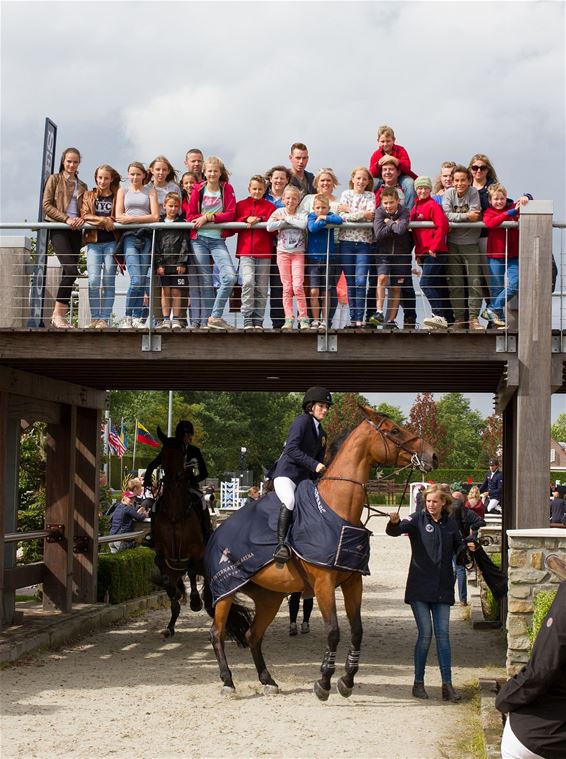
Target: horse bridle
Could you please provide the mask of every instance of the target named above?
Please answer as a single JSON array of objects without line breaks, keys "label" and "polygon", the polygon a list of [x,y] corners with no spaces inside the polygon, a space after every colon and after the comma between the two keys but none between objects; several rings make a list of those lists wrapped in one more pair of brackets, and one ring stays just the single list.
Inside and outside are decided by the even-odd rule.
[{"label": "horse bridle", "polygon": [[[415,469],[426,471],[422,459],[422,454],[424,446],[424,441],[422,439],[420,457],[417,452],[413,451],[408,447],[408,443],[419,438],[416,434],[403,443],[399,441],[388,431],[382,429],[382,425],[389,418],[385,416],[378,425],[367,417],[364,421],[370,424],[381,436],[384,441],[386,451],[388,451],[388,443],[391,442],[396,446],[397,451],[397,455],[393,466],[396,466],[401,450],[411,454],[411,459],[410,463],[386,476],[382,478],[384,480],[396,476],[405,469],[409,469],[403,492],[398,505],[397,512],[399,512],[407,491],[412,474]],[[364,525],[374,516],[382,516],[389,517],[389,514],[374,507],[369,504],[369,498],[366,483],[342,476],[328,476],[324,475],[320,480],[328,480],[348,482],[358,485],[363,489],[365,501],[363,507],[367,509],[369,513]]]}]

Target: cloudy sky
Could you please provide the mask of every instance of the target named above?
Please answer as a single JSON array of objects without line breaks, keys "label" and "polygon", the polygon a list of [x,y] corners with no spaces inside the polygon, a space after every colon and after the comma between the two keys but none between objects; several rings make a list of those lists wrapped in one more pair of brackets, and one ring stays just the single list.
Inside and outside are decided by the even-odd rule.
[{"label": "cloudy sky", "polygon": [[[512,196],[528,190],[537,198],[553,198],[558,218],[565,219],[565,55],[564,2],[169,2],[20,2],[1,2],[1,220],[36,219],[44,120],[47,115],[58,125],[57,153],[70,144],[79,148],[83,156],[80,174],[90,185],[96,165],[108,162],[125,175],[130,160],[148,162],[162,152],[180,170],[186,149],[198,145],[207,154],[219,154],[231,171],[238,198],[243,196],[250,175],[286,161],[292,141],[303,141],[309,146],[311,170],[332,165],[345,188],[352,167],[367,163],[375,147],[377,125],[387,123],[394,127],[398,142],[408,149],[416,173],[435,175],[442,160],[468,161],[475,152],[487,153]],[[483,405],[489,413],[491,398]]]}]

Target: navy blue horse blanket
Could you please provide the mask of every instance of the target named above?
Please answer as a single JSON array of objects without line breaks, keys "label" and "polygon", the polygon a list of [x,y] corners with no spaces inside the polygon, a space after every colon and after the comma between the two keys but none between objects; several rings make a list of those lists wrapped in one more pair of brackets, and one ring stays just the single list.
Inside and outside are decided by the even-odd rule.
[{"label": "navy blue horse blanket", "polygon": [[[207,543],[205,557],[205,571],[210,583],[214,604],[222,598],[236,591],[263,567],[273,561],[273,553],[277,543],[276,534],[278,517],[281,504],[275,492],[270,492],[258,501],[250,503],[237,511],[216,530]],[[334,569],[359,572],[364,575],[369,574],[369,539],[371,532],[361,525],[355,525],[342,519],[322,500],[313,481],[305,480],[297,488],[293,522],[287,537],[287,543],[300,558],[317,565]]]}]

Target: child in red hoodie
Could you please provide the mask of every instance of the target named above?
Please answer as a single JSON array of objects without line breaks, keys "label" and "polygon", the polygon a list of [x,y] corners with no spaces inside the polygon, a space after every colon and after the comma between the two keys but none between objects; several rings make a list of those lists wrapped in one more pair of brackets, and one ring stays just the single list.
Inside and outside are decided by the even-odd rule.
[{"label": "child in red hoodie", "polygon": [[[485,210],[482,220],[488,228],[487,247],[486,255],[490,273],[490,284],[491,302],[481,315],[491,321],[499,328],[505,328],[505,304],[518,293],[519,266],[518,262],[519,248],[519,232],[517,228],[509,229],[501,228],[501,224],[506,221],[517,221],[520,207],[528,202],[533,197],[527,194],[523,195],[516,201],[508,199],[506,187],[499,183],[494,183],[488,186],[489,207]],[[507,288],[505,288],[505,276],[507,272]]]},{"label": "child in red hoodie", "polygon": [[449,301],[445,272],[448,256],[448,249],[446,239],[449,227],[448,220],[442,208],[431,196],[432,182],[429,177],[421,176],[415,180],[415,186],[417,199],[410,213],[410,222],[432,222],[436,225],[432,228],[412,228],[417,261],[422,267],[421,288],[428,300],[432,310],[432,316],[423,319],[423,326],[428,330],[446,329],[452,316]]},{"label": "child in red hoodie", "polygon": [[242,279],[242,302],[241,309],[244,319],[244,331],[262,331],[266,305],[273,247],[273,235],[264,229],[253,228],[259,223],[266,222],[276,209],[275,205],[263,197],[267,188],[265,178],[259,175],[254,175],[248,185],[249,197],[236,203],[236,222],[246,222],[249,228],[238,232],[236,255],[239,259]]},{"label": "child in red hoodie", "polygon": [[389,125],[380,125],[377,132],[378,150],[373,153],[370,159],[370,171],[372,175],[377,178],[376,190],[384,183],[381,176],[381,171],[383,159],[388,156],[394,156],[397,160],[400,174],[399,179],[399,183],[404,195],[403,206],[410,211],[415,201],[415,195],[414,180],[417,176],[411,169],[411,162],[407,150],[402,146],[396,144],[394,131]]}]

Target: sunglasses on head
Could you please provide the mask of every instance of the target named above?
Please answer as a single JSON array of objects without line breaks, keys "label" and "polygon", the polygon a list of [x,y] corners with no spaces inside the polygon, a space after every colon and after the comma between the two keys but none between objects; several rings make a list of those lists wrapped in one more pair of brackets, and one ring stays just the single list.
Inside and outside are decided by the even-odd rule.
[{"label": "sunglasses on head", "polygon": [[483,171],[488,169],[487,165],[472,165],[471,168],[471,170],[475,172],[479,171]]}]

